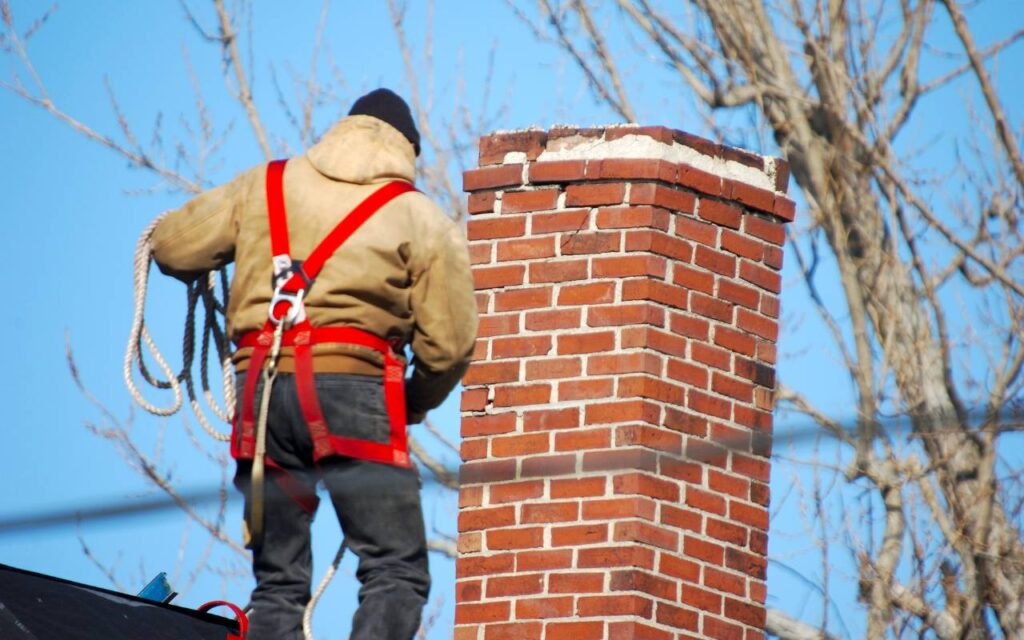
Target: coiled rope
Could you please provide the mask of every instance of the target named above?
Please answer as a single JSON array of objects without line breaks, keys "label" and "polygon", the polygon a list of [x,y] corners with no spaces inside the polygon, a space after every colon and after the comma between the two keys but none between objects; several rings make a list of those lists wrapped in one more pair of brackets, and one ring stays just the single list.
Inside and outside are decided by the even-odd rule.
[{"label": "coiled rope", "polygon": [[[135,402],[150,414],[165,417],[173,415],[182,408],[186,394],[194,414],[206,432],[217,441],[228,442],[231,434],[220,432],[210,424],[198,400],[192,371],[195,359],[196,315],[198,305],[202,300],[204,316],[200,352],[200,381],[202,394],[207,406],[215,416],[229,424],[233,421],[236,396],[230,344],[223,326],[229,295],[228,275],[225,269],[208,272],[187,285],[187,307],[182,349],[183,363],[181,373],[175,374],[149,333],[145,323],[145,307],[152,256],[151,235],[167,211],[145,228],[137,242],[134,257],[134,306],[133,319],[124,360],[123,374],[127,386]],[[303,632],[306,640],[313,640],[312,617],[317,604],[336,573],[347,547],[344,539],[333,561],[312,596],[303,614]],[[147,401],[135,383],[134,367],[149,385],[158,389],[173,391],[173,400],[170,406],[160,407]],[[211,342],[221,365],[224,402],[219,404],[209,386],[209,361]],[[148,369],[142,354],[143,342],[165,378],[156,378]],[[221,298],[217,299],[216,290],[218,282],[222,292]]]}]

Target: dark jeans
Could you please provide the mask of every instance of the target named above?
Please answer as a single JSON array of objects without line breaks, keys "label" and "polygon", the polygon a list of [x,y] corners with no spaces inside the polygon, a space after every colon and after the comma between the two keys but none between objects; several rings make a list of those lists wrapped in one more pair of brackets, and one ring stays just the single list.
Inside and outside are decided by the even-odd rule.
[{"label": "dark jeans", "polygon": [[[358,556],[359,606],[353,618],[350,640],[410,640],[417,631],[430,586],[425,535],[416,471],[372,462],[338,457],[325,459],[313,466],[312,445],[295,393],[294,376],[280,373],[273,384],[267,432],[267,455],[312,493],[321,479],[330,496],[350,550]],[[253,569],[257,584],[251,598],[251,625],[247,640],[302,640],[302,615],[310,599],[311,577],[310,515],[273,481],[273,471],[268,469],[265,490],[263,545],[253,550]],[[333,434],[352,436],[385,431],[388,427],[380,379],[346,374],[319,374],[316,379],[323,412]],[[248,515],[250,462],[239,462],[235,482],[245,495]],[[239,389],[244,388],[244,374],[239,377]],[[254,399],[257,412],[261,388]]]}]

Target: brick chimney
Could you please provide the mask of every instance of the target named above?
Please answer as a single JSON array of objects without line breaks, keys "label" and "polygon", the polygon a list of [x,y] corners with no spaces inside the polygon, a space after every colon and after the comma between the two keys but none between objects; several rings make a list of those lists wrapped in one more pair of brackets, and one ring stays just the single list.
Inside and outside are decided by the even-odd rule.
[{"label": "brick chimney", "polygon": [[455,622],[455,640],[589,640],[714,638],[744,640],[763,639],[773,393],[784,223],[793,219],[794,203],[787,198],[787,164],[663,127],[618,126],[586,129],[564,127],[493,134],[480,141],[480,167],[463,175],[471,217],[468,229],[481,322],[475,360],[465,378],[462,402],[462,456]]}]

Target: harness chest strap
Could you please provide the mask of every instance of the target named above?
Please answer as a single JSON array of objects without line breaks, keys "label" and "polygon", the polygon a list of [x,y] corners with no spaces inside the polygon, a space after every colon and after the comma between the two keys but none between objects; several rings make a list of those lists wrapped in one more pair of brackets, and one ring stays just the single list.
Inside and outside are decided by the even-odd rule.
[{"label": "harness chest strap", "polygon": [[[315,460],[336,454],[406,467],[410,466],[406,434],[404,387],[404,364],[395,351],[401,347],[370,333],[353,327],[313,327],[303,313],[294,325],[283,333],[282,346],[293,347],[297,396],[313,442]],[[386,409],[390,424],[389,444],[330,435],[317,395],[313,368],[312,345],[324,343],[347,344],[368,348],[381,353],[384,359],[384,390]],[[285,294],[272,300],[271,317],[286,318],[290,305],[301,304],[301,298],[330,256],[379,209],[396,197],[415,189],[412,185],[399,181],[387,183],[369,196],[346,216],[311,253],[303,263],[291,261],[283,193],[283,176],[285,161],[274,161],[267,166],[267,192],[271,247],[278,290]],[[255,421],[253,400],[260,375],[247,375],[242,405],[231,447],[234,458],[251,459],[255,453]],[[246,334],[238,342],[239,348],[253,348],[248,371],[257,373],[264,366],[273,338],[275,324],[268,320],[263,329]]]}]

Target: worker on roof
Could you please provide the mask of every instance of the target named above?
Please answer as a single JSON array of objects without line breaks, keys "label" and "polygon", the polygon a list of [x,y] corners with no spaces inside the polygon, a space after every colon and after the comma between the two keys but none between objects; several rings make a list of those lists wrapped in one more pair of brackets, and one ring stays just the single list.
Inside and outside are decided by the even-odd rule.
[{"label": "worker on roof", "polygon": [[[421,141],[407,104],[390,90],[378,89],[356,100],[350,112],[302,156],[253,167],[226,184],[203,193],[161,220],[152,236],[153,256],[163,272],[186,281],[235,261],[227,312],[228,335],[240,346],[234,355],[239,393],[230,451],[237,460],[236,485],[245,493],[247,518],[261,509],[260,535],[251,542],[255,580],[249,640],[294,640],[302,638],[302,615],[311,595],[310,524],[317,505],[315,482],[324,482],[350,549],[358,556],[359,602],[349,638],[409,640],[417,631],[430,584],[418,475],[409,459],[404,430],[442,402],[464,374],[475,342],[477,319],[464,232],[429,199],[411,188]],[[270,389],[265,417],[265,457],[259,456],[259,406],[264,386]],[[405,379],[404,346],[409,345],[413,354],[411,378]],[[268,481],[257,491],[254,468],[265,465]],[[341,246],[319,246],[328,235]],[[271,365],[277,375],[265,380]]]}]

